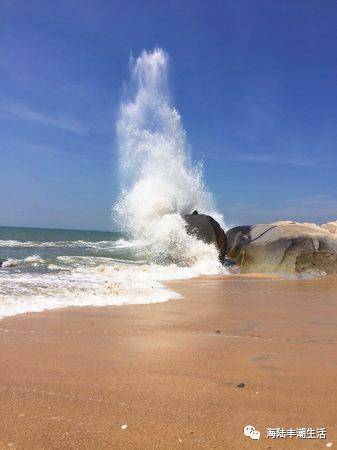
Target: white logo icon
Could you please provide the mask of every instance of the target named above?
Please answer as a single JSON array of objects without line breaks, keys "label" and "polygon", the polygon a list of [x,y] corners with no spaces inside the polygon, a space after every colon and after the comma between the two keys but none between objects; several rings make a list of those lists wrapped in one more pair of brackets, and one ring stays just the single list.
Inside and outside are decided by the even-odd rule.
[{"label": "white logo icon", "polygon": [[249,437],[254,440],[259,440],[260,438],[260,432],[256,430],[254,426],[250,425],[247,425],[243,430],[245,437]]}]

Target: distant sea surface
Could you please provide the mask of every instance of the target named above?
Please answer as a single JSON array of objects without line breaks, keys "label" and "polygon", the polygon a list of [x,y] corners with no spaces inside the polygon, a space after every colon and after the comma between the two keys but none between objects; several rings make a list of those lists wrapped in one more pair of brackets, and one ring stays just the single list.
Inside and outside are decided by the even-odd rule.
[{"label": "distant sea surface", "polygon": [[74,230],[39,228],[9,227],[0,226],[0,259],[14,259],[22,262],[26,258],[37,252],[40,257],[44,259],[44,269],[48,271],[48,264],[58,264],[60,261],[59,257],[64,256],[111,257],[128,260],[128,255],[126,241],[124,241],[121,233],[104,231],[92,231]]}]

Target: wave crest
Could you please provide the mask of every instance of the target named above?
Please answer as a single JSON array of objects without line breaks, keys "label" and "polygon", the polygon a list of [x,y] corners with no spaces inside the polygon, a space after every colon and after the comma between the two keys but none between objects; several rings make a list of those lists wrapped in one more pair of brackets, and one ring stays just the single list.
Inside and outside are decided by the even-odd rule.
[{"label": "wave crest", "polygon": [[2,267],[13,267],[25,264],[29,264],[36,265],[43,264],[45,261],[38,255],[31,255],[33,256],[29,256],[24,259],[20,259],[10,258],[2,263]]},{"label": "wave crest", "polygon": [[167,81],[168,67],[168,55],[161,49],[157,48],[152,52],[144,52],[136,59],[131,61],[131,72],[130,98],[121,104],[117,126],[120,166],[120,171],[124,188],[117,202],[113,207],[113,218],[120,228],[132,236],[145,242],[148,254],[153,261],[163,263],[174,262],[180,265],[193,265],[208,259],[217,272],[221,269],[217,260],[217,252],[213,245],[206,244],[187,234],[183,217],[196,209],[214,217],[223,224],[222,216],[216,213],[212,196],[204,186],[201,164],[193,166],[189,154],[185,131],[181,123],[180,115],[172,105]]}]

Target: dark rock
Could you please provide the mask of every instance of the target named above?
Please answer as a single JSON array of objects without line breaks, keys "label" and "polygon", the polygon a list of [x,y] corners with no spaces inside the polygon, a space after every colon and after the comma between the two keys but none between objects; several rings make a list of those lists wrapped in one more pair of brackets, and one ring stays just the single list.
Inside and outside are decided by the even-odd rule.
[{"label": "dark rock", "polygon": [[220,330],[216,330],[216,333],[219,334],[220,332]]},{"label": "dark rock", "polygon": [[250,242],[251,238],[250,232],[252,227],[250,224],[246,226],[238,226],[231,229],[226,232],[227,242],[227,255],[230,259],[235,260],[237,256],[244,247]]},{"label": "dark rock", "polygon": [[225,257],[224,262],[223,261],[224,266],[231,268],[235,266],[236,266],[235,262],[231,259],[227,257]]},{"label": "dark rock", "polygon": [[284,221],[274,223],[236,227],[226,232],[228,249],[226,254],[240,266],[243,273],[255,272],[289,274],[297,274],[306,272],[327,273],[337,273],[337,236],[317,225]]},{"label": "dark rock", "polygon": [[218,248],[219,252],[219,258],[223,263],[225,256],[227,248],[227,241],[226,234],[217,221],[216,221],[210,216],[202,214],[198,214],[195,210],[193,213],[185,216],[187,232],[194,235],[199,239],[209,244],[216,244]]},{"label": "dark rock", "polygon": [[239,388],[244,388],[245,386],[245,384],[244,383],[240,383],[236,386]]}]

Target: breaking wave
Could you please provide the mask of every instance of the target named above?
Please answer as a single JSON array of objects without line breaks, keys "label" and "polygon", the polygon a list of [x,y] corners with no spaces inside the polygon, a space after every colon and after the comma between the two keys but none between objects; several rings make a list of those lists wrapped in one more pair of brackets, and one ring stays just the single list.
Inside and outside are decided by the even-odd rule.
[{"label": "breaking wave", "polygon": [[20,259],[10,258],[2,263],[2,267],[6,268],[7,267],[13,267],[21,265],[29,264],[36,265],[43,264],[44,262],[43,258],[42,258],[38,255],[34,255],[27,257],[24,259]]},{"label": "breaking wave", "polygon": [[1,292],[0,297],[0,318],[28,312],[35,312],[72,306],[91,306],[144,304],[166,301],[170,299],[177,299],[181,296],[165,286],[163,282],[173,279],[187,279],[204,273],[204,267],[193,266],[195,268],[179,267],[174,264],[165,266],[153,264],[133,264],[128,261],[115,261],[110,258],[98,257],[64,256],[57,258],[56,263],[48,265],[46,272],[16,271],[12,272],[9,267],[0,271]]},{"label": "breaking wave", "polygon": [[223,270],[217,256],[217,251],[214,246],[201,242],[186,233],[184,215],[189,214],[194,210],[211,215],[223,225],[223,218],[215,209],[212,196],[204,184],[201,164],[193,165],[189,154],[185,131],[182,125],[180,115],[171,103],[171,97],[168,86],[168,55],[161,49],[157,48],[152,52],[145,51],[137,58],[131,60],[131,80],[128,99],[121,104],[117,128],[121,177],[123,187],[119,198],[113,209],[113,218],[120,228],[134,239],[140,239],[145,243],[148,254],[153,261],[162,264],[175,263],[180,266],[202,266],[206,272],[217,273]]},{"label": "breaking wave", "polygon": [[[195,210],[212,216],[225,228],[222,216],[216,210],[211,193],[205,187],[201,165],[192,162],[180,115],[172,104],[168,83],[168,56],[161,48],[150,52],[145,51],[137,58],[131,60],[131,78],[127,98],[121,103],[117,125],[120,175],[122,185],[121,192],[112,212],[113,219],[128,239],[119,239],[112,232],[112,240],[99,240],[98,234],[61,230],[36,230],[10,231],[7,240],[0,240],[2,256],[7,258],[0,269],[0,318],[20,313],[73,306],[97,306],[147,303],[165,301],[180,296],[164,285],[165,280],[184,279],[206,274],[224,273],[225,269],[219,261],[217,248],[197,239],[186,232],[184,216]],[[93,241],[80,239],[89,235]],[[36,254],[27,255],[28,251]]]},{"label": "breaking wave", "polygon": [[50,241],[46,242],[34,241],[3,240],[0,240],[0,247],[13,248],[49,248],[53,247],[78,248],[88,248],[102,250],[114,250],[120,248],[132,248],[141,245],[139,242],[135,241],[131,242],[123,239],[119,239],[115,241],[97,241],[93,242],[80,240],[72,241]]}]

